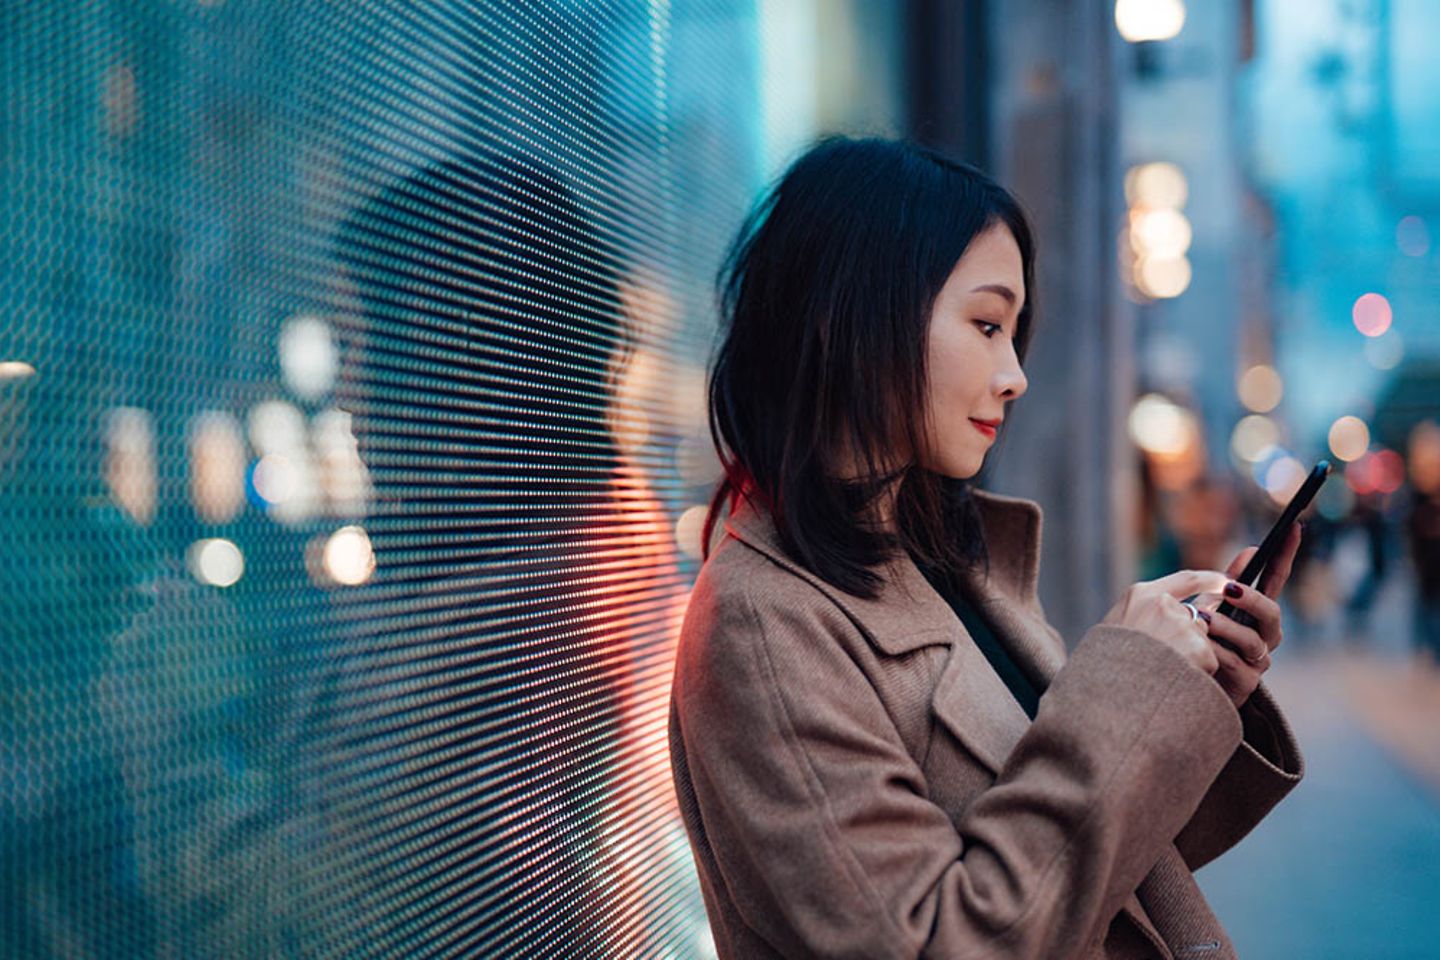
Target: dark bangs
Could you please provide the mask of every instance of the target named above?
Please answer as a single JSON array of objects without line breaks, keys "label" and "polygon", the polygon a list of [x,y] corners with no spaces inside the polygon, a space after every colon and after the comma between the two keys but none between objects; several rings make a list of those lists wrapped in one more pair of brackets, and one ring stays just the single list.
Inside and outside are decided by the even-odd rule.
[{"label": "dark bangs", "polygon": [[[855,596],[875,597],[882,567],[904,549],[924,565],[943,570],[986,560],[977,511],[967,483],[940,476],[913,462],[924,438],[927,321],[935,298],[972,240],[996,222],[1008,226],[1021,252],[1026,296],[1016,331],[1016,351],[1023,362],[1030,337],[1034,300],[1032,234],[1021,206],[1006,190],[977,168],[901,141],[831,137],[820,141],[794,162],[745,221],[720,270],[721,340],[708,380],[709,426],[725,473],[711,500],[702,540],[707,550],[720,509],[745,496],[772,516],[786,552],[826,581]],[[895,533],[865,520],[881,493],[898,481]],[[840,476],[849,455],[852,475]]]}]

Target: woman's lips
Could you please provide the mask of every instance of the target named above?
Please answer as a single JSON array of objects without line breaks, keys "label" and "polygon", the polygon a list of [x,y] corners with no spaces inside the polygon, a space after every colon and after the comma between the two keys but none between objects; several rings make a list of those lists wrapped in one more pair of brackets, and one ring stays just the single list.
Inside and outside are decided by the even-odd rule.
[{"label": "woman's lips", "polygon": [[974,425],[976,429],[989,438],[994,439],[997,433],[997,426],[971,418],[970,422]]}]

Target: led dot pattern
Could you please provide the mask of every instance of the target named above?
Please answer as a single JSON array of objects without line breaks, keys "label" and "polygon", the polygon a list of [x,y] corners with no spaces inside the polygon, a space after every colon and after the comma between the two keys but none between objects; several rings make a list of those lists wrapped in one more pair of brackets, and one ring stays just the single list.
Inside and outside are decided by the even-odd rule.
[{"label": "led dot pattern", "polygon": [[760,186],[754,4],[720,0],[216,0],[97,4],[64,1],[1,5],[0,322],[0,728],[0,953],[7,957],[691,957],[713,952],[689,847],[674,802],[666,730],[675,641],[699,560],[676,540],[682,517],[709,494],[702,374],[714,332],[713,278],[723,250]]}]

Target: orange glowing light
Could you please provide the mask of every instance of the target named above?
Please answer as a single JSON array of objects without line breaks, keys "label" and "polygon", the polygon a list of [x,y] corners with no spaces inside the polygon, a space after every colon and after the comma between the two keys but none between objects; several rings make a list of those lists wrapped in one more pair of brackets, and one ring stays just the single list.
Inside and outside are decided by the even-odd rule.
[{"label": "orange glowing light", "polygon": [[1338,458],[1344,461],[1355,461],[1364,455],[1370,444],[1370,432],[1365,422],[1357,417],[1348,415],[1337,419],[1332,425],[1328,433],[1328,440],[1331,452]]},{"label": "orange glowing light", "polygon": [[1274,409],[1283,397],[1283,381],[1278,372],[1270,365],[1260,364],[1251,367],[1244,372],[1237,381],[1237,393],[1246,407],[1257,413],[1266,413]]},{"label": "orange glowing light", "polygon": [[1188,200],[1188,182],[1182,170],[1175,163],[1156,161],[1131,167],[1126,173],[1124,179],[1124,190],[1127,202],[1132,205],[1156,208],[1183,208]]},{"label": "orange glowing light", "polygon": [[[614,616],[607,624],[623,684],[619,692],[622,711],[618,741],[626,774],[606,799],[608,831],[604,842],[609,861],[614,863],[614,912],[625,924],[642,927],[665,895],[663,872],[654,870],[654,851],[673,849],[668,840],[684,834],[670,768],[666,721],[679,632],[689,600],[688,582],[680,569],[674,526],[642,466],[622,453],[625,464],[611,481],[613,520],[595,531],[598,566],[613,567],[603,585],[596,584],[596,608]],[[637,589],[637,574],[645,570],[643,585]]]},{"label": "orange glowing light", "polygon": [[1440,493],[1440,424],[1428,419],[1420,422],[1410,431],[1408,443],[1410,481],[1417,491],[1428,494]]}]

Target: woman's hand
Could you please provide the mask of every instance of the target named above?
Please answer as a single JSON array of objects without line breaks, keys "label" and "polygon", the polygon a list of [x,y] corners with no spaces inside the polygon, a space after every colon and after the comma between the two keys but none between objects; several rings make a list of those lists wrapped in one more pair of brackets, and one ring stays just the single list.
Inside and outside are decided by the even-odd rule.
[{"label": "woman's hand", "polygon": [[1149,634],[1172,648],[1198,669],[1213,677],[1218,669],[1217,644],[1209,640],[1203,622],[1196,622],[1180,599],[1207,590],[1219,591],[1226,581],[1226,575],[1216,571],[1183,570],[1158,579],[1131,584],[1101,622],[1131,628]]},{"label": "woman's hand", "polygon": [[[1208,623],[1208,633],[1219,667],[1213,675],[1238,708],[1244,704],[1259,684],[1261,676],[1271,665],[1270,654],[1283,640],[1280,608],[1276,599],[1289,577],[1302,534],[1300,524],[1296,522],[1292,527],[1286,541],[1263,575],[1257,589],[1240,585],[1234,581],[1259,547],[1251,546],[1240,552],[1227,568],[1228,590],[1240,590],[1237,596],[1229,592],[1203,593],[1192,599]],[[1258,621],[1254,627],[1246,626],[1217,611],[1223,601],[1252,615]],[[1243,653],[1243,657],[1215,641],[1220,637]]]}]

